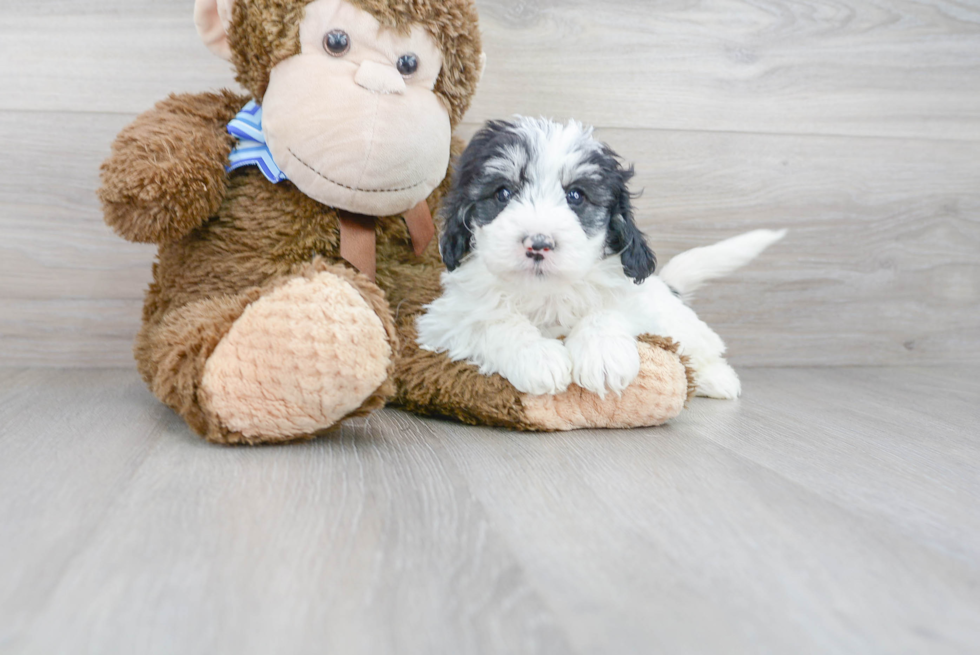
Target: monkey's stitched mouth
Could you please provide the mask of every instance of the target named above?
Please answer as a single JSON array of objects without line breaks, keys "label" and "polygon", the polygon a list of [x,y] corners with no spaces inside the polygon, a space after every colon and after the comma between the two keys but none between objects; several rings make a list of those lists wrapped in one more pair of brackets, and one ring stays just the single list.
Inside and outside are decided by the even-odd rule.
[{"label": "monkey's stitched mouth", "polygon": [[291,148],[286,148],[289,152],[298,162],[302,164],[321,178],[330,183],[345,189],[359,192],[370,193],[392,193],[406,191],[414,189],[423,185],[425,181],[421,181],[415,184],[399,188],[387,189],[366,189],[355,187],[338,182],[329,178],[321,173],[293,152]]}]

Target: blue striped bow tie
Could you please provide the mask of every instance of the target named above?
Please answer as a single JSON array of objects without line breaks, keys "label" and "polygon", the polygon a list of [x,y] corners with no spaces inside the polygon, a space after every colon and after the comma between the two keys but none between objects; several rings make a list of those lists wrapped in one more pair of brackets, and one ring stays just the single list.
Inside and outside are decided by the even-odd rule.
[{"label": "blue striped bow tie", "polygon": [[226,167],[227,172],[246,166],[254,165],[258,167],[266,178],[274,184],[287,180],[287,177],[274,161],[262,130],[262,108],[253,99],[245,106],[227,126],[227,131],[239,140],[229,156],[230,165]]}]

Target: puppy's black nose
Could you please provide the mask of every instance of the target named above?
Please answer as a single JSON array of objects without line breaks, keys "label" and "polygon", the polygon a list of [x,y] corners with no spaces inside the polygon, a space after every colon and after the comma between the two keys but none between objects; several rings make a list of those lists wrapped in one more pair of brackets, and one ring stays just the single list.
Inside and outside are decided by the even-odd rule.
[{"label": "puppy's black nose", "polygon": [[525,238],[523,244],[529,253],[537,253],[546,252],[555,249],[555,243],[553,239],[543,234],[539,234]]},{"label": "puppy's black nose", "polygon": [[545,258],[545,253],[549,252],[555,248],[555,243],[553,239],[542,234],[538,234],[525,238],[523,244],[526,249],[526,256],[531,259],[537,262],[542,262]]}]

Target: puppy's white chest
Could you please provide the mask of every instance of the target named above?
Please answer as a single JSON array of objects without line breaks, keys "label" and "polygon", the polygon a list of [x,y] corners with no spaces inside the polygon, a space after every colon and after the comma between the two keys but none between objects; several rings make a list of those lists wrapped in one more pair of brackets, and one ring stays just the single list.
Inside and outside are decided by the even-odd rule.
[{"label": "puppy's white chest", "polygon": [[512,306],[541,331],[542,335],[548,338],[558,338],[567,336],[584,317],[601,308],[590,299],[566,295],[557,295],[544,297],[512,299]]}]

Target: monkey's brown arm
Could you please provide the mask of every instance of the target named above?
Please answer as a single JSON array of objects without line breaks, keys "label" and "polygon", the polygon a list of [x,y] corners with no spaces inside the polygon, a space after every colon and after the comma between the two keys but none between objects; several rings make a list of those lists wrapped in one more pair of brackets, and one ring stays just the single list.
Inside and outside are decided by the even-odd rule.
[{"label": "monkey's brown arm", "polygon": [[226,163],[235,140],[226,132],[226,126],[247,102],[248,98],[224,90],[220,93],[172,95],[138,118],[118,135],[112,147],[112,154],[101,166],[102,186],[98,193],[104,209],[105,222],[118,234],[131,241],[161,243],[177,240],[198,226],[218,211],[226,190]]}]

